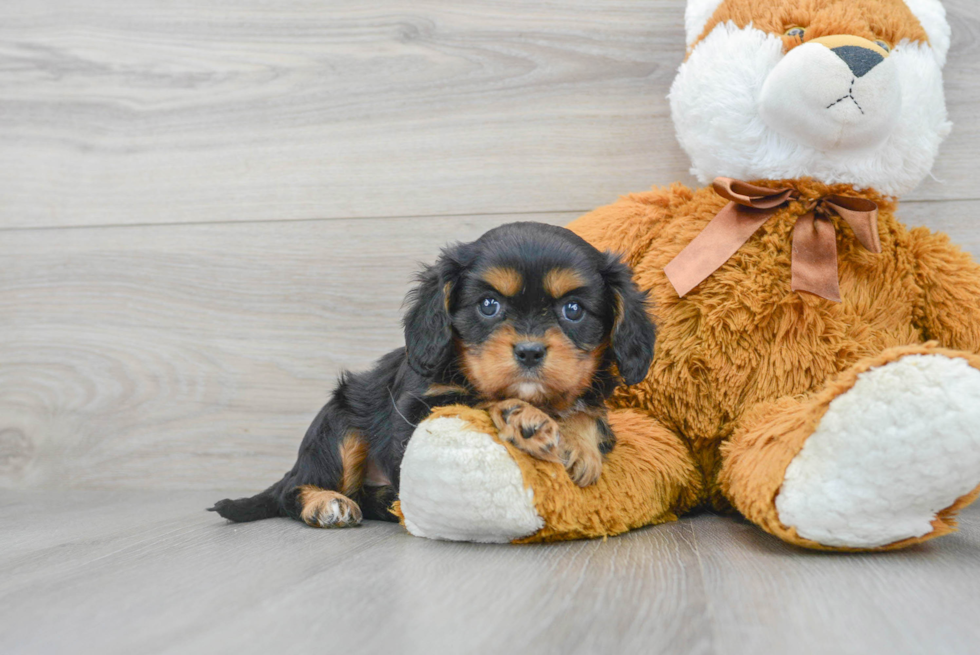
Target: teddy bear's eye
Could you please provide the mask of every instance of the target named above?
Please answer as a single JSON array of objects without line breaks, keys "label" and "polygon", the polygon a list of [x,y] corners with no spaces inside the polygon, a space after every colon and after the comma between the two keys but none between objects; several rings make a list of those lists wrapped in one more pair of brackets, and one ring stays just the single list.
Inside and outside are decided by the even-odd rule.
[{"label": "teddy bear's eye", "polygon": [[885,52],[890,52],[891,48],[891,46],[886,42],[882,40],[877,40],[876,39],[875,44],[882,48]]},{"label": "teddy bear's eye", "polygon": [[785,35],[787,36],[799,38],[801,41],[803,38],[806,30],[802,27],[796,26],[790,28],[786,30]]}]

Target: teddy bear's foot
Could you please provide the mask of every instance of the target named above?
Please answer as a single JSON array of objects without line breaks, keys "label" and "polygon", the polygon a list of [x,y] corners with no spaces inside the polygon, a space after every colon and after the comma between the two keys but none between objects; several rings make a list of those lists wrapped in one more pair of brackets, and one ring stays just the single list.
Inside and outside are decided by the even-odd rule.
[{"label": "teddy bear's foot", "polygon": [[695,503],[700,493],[700,476],[682,440],[653,419],[633,410],[610,411],[609,422],[617,437],[617,445],[607,456],[597,483],[580,488],[562,463],[535,458],[501,439],[489,415],[485,411],[458,406],[440,408],[418,426],[407,448],[401,467],[400,499],[394,511],[413,535],[439,539],[487,542],[518,542],[549,541],[615,535],[637,527],[671,520]]},{"label": "teddy bear's foot", "polygon": [[800,536],[830,546],[872,548],[927,536],[935,530],[941,513],[980,485],[980,371],[971,367],[965,359],[923,354],[911,355],[862,373],[852,388],[834,399],[815,430],[786,469],[785,478],[775,502],[781,523],[794,527]]},{"label": "teddy bear's foot", "polygon": [[954,514],[977,497],[980,482],[980,356],[926,345],[892,348],[875,357],[862,360],[819,391],[805,396],[788,397],[757,406],[747,413],[723,453],[724,462],[719,478],[724,494],[742,514],[772,534],[798,545],[821,549],[866,550],[899,548],[951,532],[955,527]]}]

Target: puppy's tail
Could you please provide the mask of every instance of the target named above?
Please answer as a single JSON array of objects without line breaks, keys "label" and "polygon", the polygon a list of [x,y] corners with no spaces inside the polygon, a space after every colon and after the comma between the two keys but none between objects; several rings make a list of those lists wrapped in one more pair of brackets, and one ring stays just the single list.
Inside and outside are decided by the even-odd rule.
[{"label": "puppy's tail", "polygon": [[248,522],[286,515],[279,500],[278,485],[274,485],[268,489],[254,496],[247,498],[220,500],[207,510],[214,511],[221,516],[234,522]]}]

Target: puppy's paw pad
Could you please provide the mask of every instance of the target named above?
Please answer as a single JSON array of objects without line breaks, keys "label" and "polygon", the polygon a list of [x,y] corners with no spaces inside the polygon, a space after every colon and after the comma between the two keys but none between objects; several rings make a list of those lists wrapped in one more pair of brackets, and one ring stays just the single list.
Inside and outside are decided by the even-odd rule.
[{"label": "puppy's paw pad", "polygon": [[303,487],[300,493],[300,501],[302,505],[301,517],[304,522],[312,527],[325,528],[339,528],[356,526],[362,522],[362,514],[360,508],[353,500],[335,491],[325,490],[314,487]]},{"label": "puppy's paw pad", "polygon": [[521,436],[525,439],[530,439],[543,427],[540,424],[536,425],[528,423],[520,425]]},{"label": "puppy's paw pad", "polygon": [[540,409],[518,400],[500,402],[491,412],[501,438],[534,457],[544,460],[559,462],[558,449],[560,434],[558,423]]},{"label": "puppy's paw pad", "polygon": [[539,459],[549,461],[560,462],[558,455],[558,449],[560,436],[558,425],[550,417],[546,421],[521,425],[521,437],[510,441],[518,448]]}]

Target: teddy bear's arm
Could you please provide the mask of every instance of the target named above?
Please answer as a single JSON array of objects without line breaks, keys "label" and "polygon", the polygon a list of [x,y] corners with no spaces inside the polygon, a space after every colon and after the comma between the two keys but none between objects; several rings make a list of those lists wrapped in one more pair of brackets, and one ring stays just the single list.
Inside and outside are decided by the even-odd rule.
[{"label": "teddy bear's arm", "polygon": [[911,251],[915,268],[917,282],[923,292],[923,301],[919,313],[919,327],[923,330],[926,338],[938,341],[945,347],[980,353],[980,267],[969,254],[950,242],[949,237],[942,233],[933,233],[925,228],[917,228],[911,231]]},{"label": "teddy bear's arm", "polygon": [[645,193],[630,194],[610,205],[598,208],[573,221],[567,227],[599,249],[621,254],[627,264],[634,266],[670,216],[672,205],[678,201],[688,199],[692,192],[681,184],[667,188],[657,188]]}]

